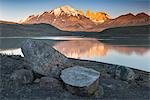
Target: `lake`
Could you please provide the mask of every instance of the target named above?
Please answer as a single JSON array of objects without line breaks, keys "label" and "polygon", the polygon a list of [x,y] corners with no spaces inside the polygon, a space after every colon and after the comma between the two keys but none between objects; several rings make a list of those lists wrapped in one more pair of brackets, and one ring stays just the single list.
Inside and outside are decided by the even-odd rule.
[{"label": "lake", "polygon": [[[21,51],[21,45],[22,41],[26,40],[26,39],[30,38],[43,41],[46,42],[52,46],[66,56],[72,58],[88,60],[102,62],[115,64],[120,65],[122,65],[150,72],[150,61],[149,63],[150,55],[150,50],[149,43],[144,43],[144,39],[142,40],[136,40],[138,39],[133,40],[121,38],[121,39],[116,38],[106,39],[85,38],[79,37],[73,37],[69,36],[65,37],[30,37],[26,38],[22,37],[0,37],[0,53],[4,54],[15,55],[19,55],[23,56],[22,52]],[[120,41],[120,40],[124,41],[123,43],[121,42]],[[140,42],[142,41],[143,43]]]}]

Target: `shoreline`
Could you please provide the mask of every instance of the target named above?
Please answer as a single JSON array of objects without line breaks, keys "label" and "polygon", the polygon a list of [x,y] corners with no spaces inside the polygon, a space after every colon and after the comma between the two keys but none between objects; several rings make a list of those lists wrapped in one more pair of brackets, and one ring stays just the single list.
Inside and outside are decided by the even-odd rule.
[{"label": "shoreline", "polygon": [[137,72],[149,73],[150,75],[150,72],[138,69],[137,69],[127,66],[115,64],[103,62],[94,61],[90,60],[78,59],[73,58],[69,58],[69,59],[74,61],[78,61],[82,63],[85,62],[92,63],[105,65],[110,67],[110,66],[114,67],[119,66],[123,67],[127,67]]},{"label": "shoreline", "polygon": [[[87,63],[88,64],[91,65],[92,64],[93,65],[94,63],[94,66],[101,66],[102,67],[103,65],[103,68],[108,70],[110,67],[115,68],[119,66],[121,67],[125,67],[129,68],[133,70],[137,73],[142,73],[149,74],[150,76],[150,72],[138,69],[137,69],[127,66],[115,64],[103,62],[94,61],[90,60],[79,59],[73,58],[67,58],[74,63],[76,65],[80,65],[85,67]],[[5,57],[9,57],[13,59],[17,59],[15,58],[19,59],[23,59],[25,58],[20,55],[10,55],[0,54],[0,57],[4,56]]]},{"label": "shoreline", "polygon": [[[82,63],[94,63],[100,65],[100,64],[103,65],[107,66],[111,67],[109,66],[114,67],[118,66],[130,68],[131,69],[137,72],[149,73],[150,75],[150,72],[147,71],[134,68],[133,68],[129,66],[122,65],[110,63],[104,62],[95,61],[91,60],[80,59],[74,58],[67,58],[74,62],[77,62],[75,61]],[[19,55],[10,55],[4,54],[0,54],[0,56],[14,57],[16,57],[25,58],[23,56]],[[17,48],[20,49],[22,48]]]}]

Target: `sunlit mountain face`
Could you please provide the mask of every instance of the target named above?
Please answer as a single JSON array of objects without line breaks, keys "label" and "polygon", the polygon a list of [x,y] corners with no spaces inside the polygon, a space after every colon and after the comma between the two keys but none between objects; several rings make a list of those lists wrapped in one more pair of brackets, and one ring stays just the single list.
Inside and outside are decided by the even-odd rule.
[{"label": "sunlit mountain face", "polygon": [[23,24],[32,24],[43,23],[50,24],[62,30],[73,31],[85,31],[89,29],[90,28],[91,28],[96,25],[94,22],[85,16],[79,13],[79,11],[67,5],[66,5],[64,6],[63,6],[56,8],[52,10],[46,11],[41,14],[36,15],[32,15],[26,18],[22,19],[20,23]]},{"label": "sunlit mountain face", "polygon": [[68,5],[66,5],[64,6],[58,7],[51,10],[45,11],[43,11],[43,13],[35,15],[36,14],[34,14],[22,19],[20,22],[20,24],[36,24],[43,23],[50,24],[60,29],[60,30],[71,31],[86,31],[90,32],[94,31],[95,32],[99,32],[105,29],[109,28],[122,26],[145,25],[150,23],[150,17],[149,15],[144,13],[145,12],[139,13],[135,15],[131,13],[123,15],[121,15],[116,18],[112,19],[110,15],[105,12],[97,11],[98,12],[93,12],[89,9],[87,9],[85,13],[81,10],[74,9],[74,8]]},{"label": "sunlit mountain face", "polygon": [[144,55],[147,51],[148,53],[148,49],[145,48],[131,47],[116,46],[104,44],[100,42],[97,40],[88,41],[86,40],[81,41],[77,41],[71,40],[73,41],[66,41],[55,44],[54,48],[61,52],[63,54],[67,56],[67,57],[76,58],[80,58],[87,57],[91,58],[96,57],[101,57],[106,56],[109,52],[114,51],[127,55],[130,55],[136,53],[134,54],[140,55]]},{"label": "sunlit mountain face", "polygon": [[67,16],[65,17],[69,16],[71,17],[73,16],[78,18],[79,19],[81,18],[79,17],[84,17],[89,19],[94,22],[99,23],[105,22],[107,20],[112,18],[106,13],[104,12],[92,12],[88,9],[87,8],[85,15],[84,12],[81,10],[77,10],[71,7],[71,6],[66,5],[64,6],[63,6],[56,8],[52,10],[46,11],[41,14],[36,15],[32,15],[28,17],[24,18],[21,20],[20,19],[20,23],[27,23],[32,22],[32,20],[36,18],[37,22],[39,20],[40,22],[40,18],[44,17],[45,16],[44,20],[45,19],[50,19],[49,17],[51,16],[55,18],[53,19],[53,18],[51,19],[57,21],[55,20],[57,20],[56,18],[58,17],[65,21],[65,19],[60,18],[63,16]]}]

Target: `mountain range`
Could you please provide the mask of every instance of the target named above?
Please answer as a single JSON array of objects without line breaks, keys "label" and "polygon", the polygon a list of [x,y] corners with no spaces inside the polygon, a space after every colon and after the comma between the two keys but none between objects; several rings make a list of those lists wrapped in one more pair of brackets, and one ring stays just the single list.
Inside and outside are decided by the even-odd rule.
[{"label": "mountain range", "polygon": [[73,8],[69,6],[65,5],[52,10],[46,11],[41,14],[36,15],[32,15],[27,17],[23,19],[18,23],[23,24],[36,24],[43,23],[50,24],[61,30],[70,31],[84,31],[93,32],[91,31],[99,32],[105,29],[115,27],[130,26],[141,25],[145,25],[150,24],[150,16],[147,14],[146,14],[143,12],[136,15],[135,15],[131,13],[119,16],[119,17],[112,19],[107,13],[103,12],[95,12],[97,13],[92,12],[89,10],[86,11],[86,14],[84,14],[82,10],[76,10]]},{"label": "mountain range", "polygon": [[80,14],[79,13],[78,11],[69,6],[63,6],[58,8],[57,8],[53,10],[47,11],[44,12],[44,13],[37,15],[32,15],[20,21],[22,25],[23,24],[30,24],[45,23],[50,24],[62,30],[73,31],[84,31],[84,30],[92,27],[95,26],[95,23],[91,20],[85,16]]},{"label": "mountain range", "polygon": [[150,24],[150,16],[142,12],[143,13],[139,13],[136,15],[134,15],[131,13],[124,15],[122,15],[114,19],[107,20],[107,21],[103,23],[98,25],[98,29],[99,27],[102,28],[106,29],[109,28],[116,27],[129,26],[144,25]]}]

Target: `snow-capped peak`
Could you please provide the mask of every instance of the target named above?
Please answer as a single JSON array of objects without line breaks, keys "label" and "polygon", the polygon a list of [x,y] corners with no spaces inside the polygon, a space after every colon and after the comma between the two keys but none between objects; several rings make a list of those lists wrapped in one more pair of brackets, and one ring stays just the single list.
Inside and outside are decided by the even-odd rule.
[{"label": "snow-capped peak", "polygon": [[31,19],[32,18],[36,16],[37,15],[32,15],[27,17],[26,17],[20,20],[19,22],[21,23]]},{"label": "snow-capped peak", "polygon": [[62,6],[53,10],[55,16],[58,16],[62,14],[63,13],[68,15],[77,16],[78,15],[78,11],[67,5],[63,6]]},{"label": "snow-capped peak", "polygon": [[[47,11],[49,14],[53,14],[57,17],[61,15],[75,16],[78,16],[79,12],[78,14],[78,11],[67,5],[63,6],[57,8],[53,10]],[[40,14],[34,15],[27,17],[26,17],[21,20],[20,19],[20,23],[26,22],[27,21],[34,17],[40,18],[39,17],[44,13]]]}]

